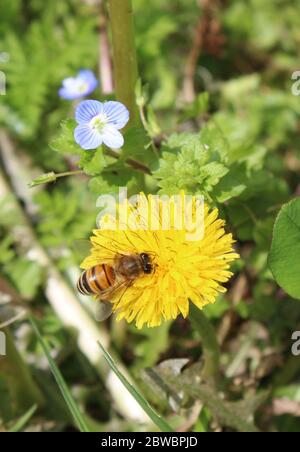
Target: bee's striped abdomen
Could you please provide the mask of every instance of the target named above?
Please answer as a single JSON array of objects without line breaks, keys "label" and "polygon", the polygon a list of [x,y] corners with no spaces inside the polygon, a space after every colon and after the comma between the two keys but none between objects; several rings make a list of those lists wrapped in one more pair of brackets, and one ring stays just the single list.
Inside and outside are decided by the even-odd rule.
[{"label": "bee's striped abdomen", "polygon": [[115,273],[112,267],[105,264],[100,264],[84,271],[78,281],[77,288],[80,293],[84,295],[98,295],[102,292],[113,286],[115,279]]}]

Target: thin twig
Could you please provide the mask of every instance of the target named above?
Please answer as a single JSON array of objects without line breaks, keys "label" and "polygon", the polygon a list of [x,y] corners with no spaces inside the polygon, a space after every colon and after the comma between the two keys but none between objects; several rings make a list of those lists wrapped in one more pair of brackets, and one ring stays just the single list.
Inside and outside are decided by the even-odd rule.
[{"label": "thin twig", "polygon": [[23,318],[24,318],[27,313],[27,311],[25,310],[23,310],[17,314],[6,321],[0,324],[0,330],[5,328],[19,320]]},{"label": "thin twig", "polygon": [[183,82],[183,90],[182,88],[183,98],[184,102],[189,103],[194,102],[196,96],[195,92],[194,81],[197,64],[198,59],[200,55],[202,44],[202,16],[198,20],[195,31],[192,46],[188,55],[186,64],[185,66]]},{"label": "thin twig", "polygon": [[203,403],[201,401],[197,400],[196,400],[193,407],[192,406],[191,412],[189,416],[185,422],[179,427],[176,430],[176,432],[186,432],[188,431],[194,426],[198,419],[200,414],[203,407]]},{"label": "thin twig", "polygon": [[[151,174],[151,172],[150,168],[143,164],[143,163],[131,158],[129,158],[124,161],[133,168],[138,171],[140,171],[146,174]],[[105,154],[111,157],[118,159],[120,158],[120,154],[118,152],[114,151],[111,149],[106,149],[105,152]]]},{"label": "thin twig", "polygon": [[191,103],[195,101],[196,97],[195,88],[195,76],[197,67],[197,63],[201,52],[204,47],[209,51],[215,54],[219,53],[219,48],[223,43],[224,39],[222,35],[220,35],[219,24],[215,17],[214,10],[218,4],[218,0],[197,0],[201,14],[196,24],[193,41],[187,59],[184,71],[184,75],[182,93],[183,101],[187,103]]},{"label": "thin twig", "polygon": [[112,60],[110,52],[110,46],[108,37],[107,24],[107,18],[104,9],[104,5],[102,0],[99,5],[100,11],[99,39],[99,72],[101,83],[100,87],[103,94],[106,95],[112,94],[114,90],[113,77],[112,64]]}]

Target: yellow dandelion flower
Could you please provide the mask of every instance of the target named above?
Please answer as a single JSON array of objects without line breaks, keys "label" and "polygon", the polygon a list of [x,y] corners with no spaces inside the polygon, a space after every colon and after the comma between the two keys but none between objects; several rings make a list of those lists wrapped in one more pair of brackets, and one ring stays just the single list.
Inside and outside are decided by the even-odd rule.
[{"label": "yellow dandelion flower", "polygon": [[[215,302],[218,293],[227,291],[221,284],[227,282],[232,275],[229,269],[229,263],[240,256],[234,252],[232,234],[226,234],[224,228],[225,222],[218,218],[218,209],[210,210],[207,205],[203,204],[201,220],[201,237],[196,239],[190,236],[191,229],[184,220],[184,216],[172,197],[167,201],[158,201],[156,196],[140,194],[137,202],[134,206],[125,200],[117,206],[117,215],[107,214],[101,218],[100,228],[93,231],[91,253],[83,262],[81,266],[84,270],[105,262],[112,262],[116,255],[149,253],[153,271],[136,278],[130,286],[114,294],[111,301],[118,320],[125,318],[127,322],[135,321],[138,329],[145,324],[149,327],[159,326],[162,320],[176,319],[181,313],[184,318],[188,316],[190,301],[201,309],[206,305]],[[195,215],[196,198],[191,198],[193,219]],[[163,214],[169,210],[171,221]],[[182,192],[179,196],[182,202],[186,197]],[[159,205],[158,211],[150,208]],[[200,222],[194,222],[200,227]]]}]

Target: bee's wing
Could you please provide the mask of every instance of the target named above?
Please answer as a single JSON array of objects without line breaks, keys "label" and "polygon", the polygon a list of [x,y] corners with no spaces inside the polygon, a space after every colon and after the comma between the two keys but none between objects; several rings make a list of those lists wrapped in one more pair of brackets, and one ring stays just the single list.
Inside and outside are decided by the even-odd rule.
[{"label": "bee's wing", "polygon": [[108,302],[105,302],[98,300],[95,303],[95,308],[94,312],[96,321],[101,322],[109,318],[112,313],[112,307],[113,307],[112,303]]},{"label": "bee's wing", "polygon": [[119,301],[121,300],[127,289],[132,285],[132,281],[124,280],[109,288],[99,296],[95,297],[96,301],[95,317],[97,321],[103,321],[107,319],[112,313],[113,308],[113,304],[108,301],[102,301],[101,300],[105,293],[106,300],[108,296],[112,296],[121,289],[124,288],[124,290],[120,296]]},{"label": "bee's wing", "polygon": [[89,255],[91,251],[92,245],[90,241],[86,239],[78,239],[74,241],[74,249],[79,258],[84,259]]}]

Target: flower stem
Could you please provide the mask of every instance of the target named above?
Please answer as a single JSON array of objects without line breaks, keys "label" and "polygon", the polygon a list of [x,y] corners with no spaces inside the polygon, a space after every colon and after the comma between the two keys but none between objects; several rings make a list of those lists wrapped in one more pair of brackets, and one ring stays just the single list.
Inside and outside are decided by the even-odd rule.
[{"label": "flower stem", "polygon": [[55,174],[56,178],[68,177],[69,176],[80,175],[85,174],[83,170],[73,170],[75,171],[70,171],[61,173],[57,173]]},{"label": "flower stem", "polygon": [[130,120],[127,127],[137,125],[139,121],[135,95],[135,89],[138,77],[137,59],[136,54],[133,13],[131,0],[109,0],[109,11],[111,27],[113,52],[115,91],[117,100],[125,104],[130,112]]},{"label": "flower stem", "polygon": [[28,184],[29,188],[32,188],[39,185],[47,183],[54,182],[59,178],[70,176],[85,174],[83,170],[74,170],[76,171],[71,171],[60,173],[56,173],[52,172],[43,174],[37,177]]},{"label": "flower stem", "polygon": [[[149,167],[145,165],[141,162],[131,158],[129,158],[125,160],[126,163],[134,169],[141,172],[145,174],[151,175],[151,171]],[[108,149],[105,150],[105,154],[111,157],[118,159],[120,158],[120,154],[117,152],[111,149],[106,148]]]},{"label": "flower stem", "polygon": [[198,333],[201,336],[203,349],[204,359],[204,365],[202,375],[204,379],[207,379],[217,377],[219,370],[220,351],[216,336],[215,331],[212,325],[203,312],[192,304],[191,302],[190,307],[190,317],[192,324],[194,328]]}]

